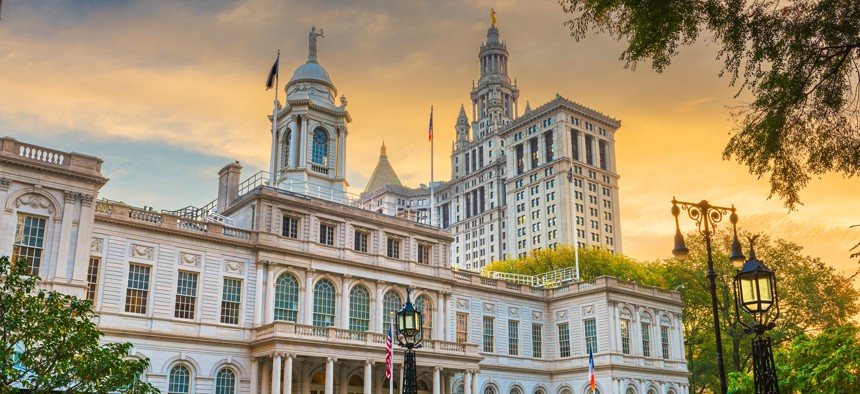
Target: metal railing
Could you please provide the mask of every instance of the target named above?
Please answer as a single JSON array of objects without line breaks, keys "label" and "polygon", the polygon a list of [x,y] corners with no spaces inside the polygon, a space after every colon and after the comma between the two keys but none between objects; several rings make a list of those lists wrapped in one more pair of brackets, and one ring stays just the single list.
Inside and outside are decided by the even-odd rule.
[{"label": "metal railing", "polygon": [[536,275],[527,275],[494,271],[482,271],[480,275],[486,278],[497,279],[513,283],[535,287],[550,288],[556,288],[571,282],[577,281],[575,267],[568,267]]}]

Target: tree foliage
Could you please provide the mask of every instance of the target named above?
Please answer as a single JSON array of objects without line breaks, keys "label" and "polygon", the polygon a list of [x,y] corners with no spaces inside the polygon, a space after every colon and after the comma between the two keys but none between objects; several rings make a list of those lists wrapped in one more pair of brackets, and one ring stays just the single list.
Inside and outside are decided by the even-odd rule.
[{"label": "tree foliage", "polygon": [[17,392],[22,389],[27,392],[44,393],[58,390],[69,393],[104,393],[113,392],[138,393],[157,393],[157,389],[138,380],[149,364],[148,359],[134,360],[127,358],[131,347],[131,343],[117,343],[99,344],[101,335],[93,321],[97,316],[91,311],[91,302],[58,292],[40,288],[39,277],[27,276],[26,262],[11,263],[6,256],[0,258],[0,357],[0,392]]},{"label": "tree foliage", "polygon": [[[769,332],[777,348],[788,345],[792,339],[829,332],[845,324],[860,311],[860,292],[853,287],[851,280],[817,258],[805,255],[801,247],[785,240],[761,236],[755,242],[756,256],[776,273],[780,299],[780,314],[775,329]],[[712,307],[707,278],[707,254],[703,237],[696,232],[686,236],[689,253],[685,261],[668,258],[661,261],[641,262],[628,257],[590,248],[581,248],[579,252],[581,276],[584,281],[604,274],[666,289],[679,288],[684,305],[683,310],[685,332],[688,338],[702,339],[703,343],[692,347],[693,369],[698,393],[719,387]],[[735,373],[736,385],[741,384],[751,363],[751,336],[746,334],[735,313],[732,282],[735,272],[728,258],[731,253],[731,234],[723,230],[712,237],[712,249],[715,273],[726,369]],[[575,262],[573,248],[566,246],[560,246],[554,250],[541,250],[533,252],[523,259],[511,259],[491,262],[485,270],[533,275],[573,266]],[[803,370],[800,365],[793,365],[792,369],[780,370],[780,378],[793,379],[796,373]],[[751,319],[745,313],[741,312],[740,319]],[[816,367],[810,364],[804,368]]]},{"label": "tree foliage", "polygon": [[650,61],[653,69],[659,73],[669,66],[680,47],[692,44],[702,35],[708,35],[719,47],[719,56],[725,63],[720,75],[728,74],[732,86],[740,82],[739,96],[745,92],[751,94],[751,102],[739,106],[735,114],[739,119],[737,130],[723,152],[725,159],[735,158],[759,177],[770,174],[771,196],[777,194],[791,210],[800,204],[799,192],[814,175],[835,172],[848,176],[860,175],[860,115],[858,111],[860,76],[860,2],[853,0],[678,0],[656,1],[620,0],[558,0],[564,11],[576,15],[566,23],[575,39],[583,39],[589,31],[607,33],[628,45],[621,58],[629,68],[642,61]]},{"label": "tree foliage", "polygon": [[[612,276],[623,280],[634,281],[641,284],[666,288],[668,285],[663,277],[662,264],[658,262],[640,262],[623,255],[616,255],[604,250],[593,248],[579,248],[580,276],[582,280],[588,280],[604,275]],[[575,266],[576,262],[575,249],[567,245],[559,245],[558,248],[532,251],[524,259],[509,258],[505,260],[490,262],[484,270],[530,275],[536,275],[556,270]]]}]

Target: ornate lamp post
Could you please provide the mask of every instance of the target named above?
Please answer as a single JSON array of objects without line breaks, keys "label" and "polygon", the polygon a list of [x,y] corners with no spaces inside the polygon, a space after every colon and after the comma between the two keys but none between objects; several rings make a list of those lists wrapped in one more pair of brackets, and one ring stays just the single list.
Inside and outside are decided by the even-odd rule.
[{"label": "ornate lamp post", "polygon": [[696,339],[691,337],[684,341],[684,345],[688,348],[688,354],[690,354],[690,362],[691,384],[691,388],[690,392],[695,394],[695,372],[694,367],[693,346],[698,345],[703,343],[703,340],[700,338]]},{"label": "ornate lamp post", "polygon": [[[754,248],[755,236],[750,241],[750,257],[735,276],[735,308],[737,320],[746,327],[745,333],[755,335],[752,341],[752,350],[755,394],[779,394],[778,380],[774,363],[770,337],[765,336],[766,331],[775,327],[775,321],[779,315],[778,295],[775,274],[762,262],[756,259]],[[743,309],[753,316],[753,323],[750,327],[739,318],[739,309]],[[773,306],[775,312],[772,317],[769,312]]]},{"label": "ornate lamp post", "polygon": [[402,309],[396,313],[397,329],[400,334],[398,338],[399,346],[406,348],[404,359],[404,375],[402,385],[403,389],[402,394],[417,394],[417,371],[415,354],[413,349],[422,347],[423,334],[421,331],[423,324],[423,316],[421,312],[415,309],[410,299],[410,294],[411,290],[407,288],[407,297],[406,302]]},{"label": "ornate lamp post", "polygon": [[689,253],[680,230],[678,218],[682,209],[687,211],[689,217],[695,221],[699,233],[703,235],[706,241],[709,287],[709,291],[711,296],[714,322],[716,349],[719,377],[721,388],[721,393],[727,393],[727,383],[724,362],[718,307],[718,302],[715,283],[716,274],[713,268],[711,237],[715,232],[716,224],[722,221],[723,216],[731,212],[730,221],[733,227],[734,237],[732,244],[732,254],[730,258],[732,262],[742,261],[746,258],[742,255],[740,243],[737,238],[736,225],[738,218],[735,208],[714,206],[703,200],[698,203],[682,202],[673,198],[672,214],[675,218],[676,223],[675,246],[672,254],[679,260],[684,260]]}]

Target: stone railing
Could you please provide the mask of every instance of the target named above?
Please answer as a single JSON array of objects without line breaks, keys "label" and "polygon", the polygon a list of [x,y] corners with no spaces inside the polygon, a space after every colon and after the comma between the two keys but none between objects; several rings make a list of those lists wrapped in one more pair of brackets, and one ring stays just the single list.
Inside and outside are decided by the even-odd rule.
[{"label": "stone railing", "polygon": [[0,157],[11,158],[18,160],[46,166],[50,168],[57,168],[77,172],[83,175],[103,179],[100,172],[101,168],[102,160],[92,156],[71,152],[64,152],[31,144],[21,142],[13,138],[7,137],[0,137]]},{"label": "stone railing", "polygon": [[[323,340],[329,342],[349,345],[351,344],[372,349],[376,348],[381,351],[385,350],[386,335],[379,333],[360,331],[354,331],[331,327],[321,327],[298,324],[284,321],[277,321],[254,329],[254,341],[269,340],[309,340],[311,344]],[[478,357],[478,345],[469,343],[459,343],[436,340],[426,340],[422,342],[424,350],[435,353]]]},{"label": "stone railing", "polygon": [[172,230],[195,234],[205,235],[212,238],[234,242],[250,243],[255,237],[255,232],[225,226],[220,223],[216,223],[186,218],[167,212],[156,212],[151,210],[132,207],[119,202],[104,200],[97,200],[95,208],[96,219],[101,218],[166,230]]},{"label": "stone railing", "polygon": [[605,276],[583,281],[562,283],[556,287],[547,288],[509,282],[498,279],[492,279],[470,271],[450,270],[455,284],[487,289],[496,289],[507,293],[525,295],[536,297],[556,297],[569,296],[599,290],[631,291],[640,294],[650,295],[670,300],[680,301],[680,293],[638,284],[634,282],[621,280],[613,277]]}]

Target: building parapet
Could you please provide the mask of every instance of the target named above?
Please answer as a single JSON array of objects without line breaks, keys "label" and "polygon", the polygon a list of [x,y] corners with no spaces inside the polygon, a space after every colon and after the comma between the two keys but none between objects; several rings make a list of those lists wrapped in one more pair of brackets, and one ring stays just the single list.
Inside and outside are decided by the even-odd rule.
[{"label": "building parapet", "polygon": [[102,160],[93,156],[72,152],[65,152],[22,142],[10,137],[1,137],[0,142],[0,159],[6,160],[21,164],[38,166],[49,170],[53,169],[71,175],[80,176],[94,181],[100,184],[105,184],[108,180],[101,175]]}]

